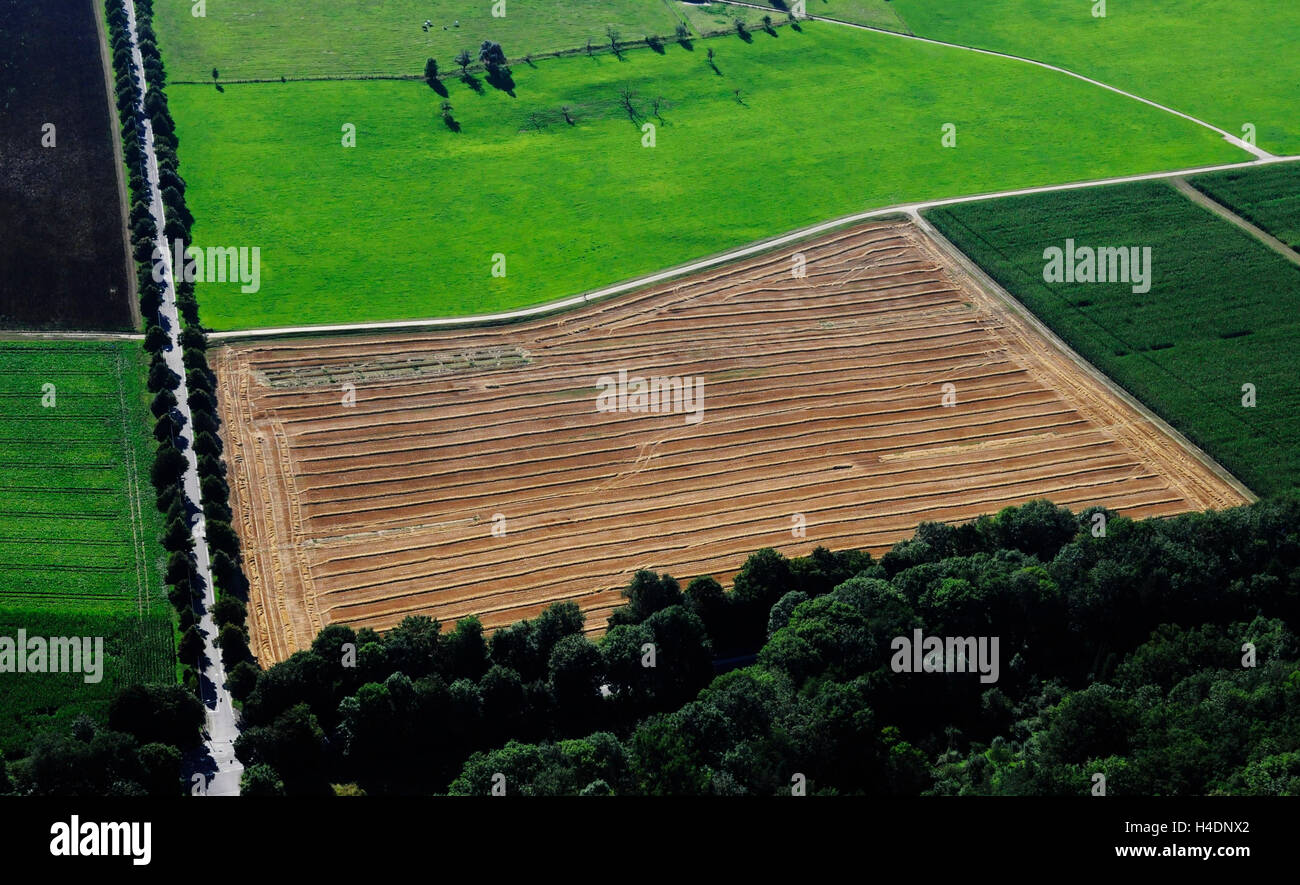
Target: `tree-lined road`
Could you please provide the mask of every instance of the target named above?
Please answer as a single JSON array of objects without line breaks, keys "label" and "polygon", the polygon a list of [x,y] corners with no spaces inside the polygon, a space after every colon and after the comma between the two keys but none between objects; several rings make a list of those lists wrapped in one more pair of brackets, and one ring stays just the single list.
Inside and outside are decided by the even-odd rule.
[{"label": "tree-lined road", "polygon": [[[233,743],[239,732],[237,715],[225,684],[226,677],[219,649],[215,644],[217,630],[211,614],[215,600],[204,520],[200,514],[192,529],[197,575],[203,594],[203,611],[198,622],[205,637],[205,661],[200,675],[206,720],[206,746],[217,770],[208,773],[205,789],[207,795],[238,795],[242,765],[235,756]],[[145,127],[142,145],[146,159],[146,177],[150,193],[151,212],[158,229],[157,247],[162,256],[162,314],[171,345],[165,354],[166,363],[181,379],[175,394],[179,408],[193,437],[193,425],[179,335],[181,328],[175,296],[175,283],[170,250],[165,238],[165,220],[152,124],[144,108],[144,97],[148,89],[143,70],[143,60],[139,49],[135,6],[133,0],[125,0],[134,71],[141,99],[137,112]],[[197,504],[201,499],[196,456],[190,444],[183,452],[186,462],[182,486],[187,497]]]}]

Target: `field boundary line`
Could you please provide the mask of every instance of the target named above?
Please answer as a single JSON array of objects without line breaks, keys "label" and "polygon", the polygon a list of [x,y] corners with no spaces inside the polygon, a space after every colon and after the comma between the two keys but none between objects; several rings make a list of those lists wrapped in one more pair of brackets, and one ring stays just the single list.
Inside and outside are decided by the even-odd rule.
[{"label": "field boundary line", "polygon": [[688,275],[743,258],[802,241],[833,230],[871,220],[880,220],[956,204],[1172,178],[1282,163],[1300,161],[1300,155],[1287,155],[1218,165],[1065,183],[899,204],[844,216],[762,240],[699,260],[580,294],[524,308],[496,313],[363,323],[306,325],[208,332],[208,339],[215,341],[374,331],[487,326],[551,314]]},{"label": "field boundary line", "polygon": [[[1217,133],[1233,145],[1252,154],[1261,159],[1266,159],[1274,155],[1208,122],[1186,113],[1063,67],[1024,56],[921,36],[911,33],[903,33],[882,28],[814,14],[806,14],[800,18],[884,34],[922,42],[1016,61],[1060,73],[1137,101],[1187,120]],[[764,10],[772,8],[737,0],[714,0],[722,4]]]},{"label": "field boundary line", "polygon": [[124,462],[126,474],[128,506],[133,545],[133,558],[137,575],[137,613],[143,619],[146,600],[149,596],[142,538],[143,528],[143,514],[139,499],[139,491],[136,481],[136,463],[130,437],[130,427],[128,421],[128,412],[123,381],[124,368],[121,351],[116,354],[117,382]]},{"label": "field boundary line", "polygon": [[940,250],[984,290],[1003,303],[1007,310],[1037,333],[1043,336],[1050,346],[1056,348],[1088,376],[1093,379],[1168,437],[1217,477],[1252,503],[1260,499],[1233,474],[1116,382],[1084,358],[1031,311],[996,281],[918,212],[911,214],[919,229],[933,241]]},{"label": "field boundary line", "polygon": [[139,303],[138,282],[135,274],[131,272],[135,262],[130,243],[129,199],[127,192],[121,123],[116,107],[115,80],[112,68],[112,57],[105,19],[105,6],[96,1],[91,7],[98,35],[109,121],[110,138],[113,146],[123,245],[123,253],[126,265],[128,311],[135,329],[140,329],[144,325]]},{"label": "field boundary line", "polygon": [[0,330],[0,341],[44,340],[101,341],[106,342],[127,340],[134,341],[143,341],[145,337],[142,333],[122,333],[87,331],[64,331],[8,330]]},{"label": "field boundary line", "polygon": [[1295,265],[1300,266],[1300,253],[1276,237],[1254,224],[1208,194],[1198,189],[1183,177],[1177,177],[1170,180],[1170,184],[1189,200],[1244,231]]}]

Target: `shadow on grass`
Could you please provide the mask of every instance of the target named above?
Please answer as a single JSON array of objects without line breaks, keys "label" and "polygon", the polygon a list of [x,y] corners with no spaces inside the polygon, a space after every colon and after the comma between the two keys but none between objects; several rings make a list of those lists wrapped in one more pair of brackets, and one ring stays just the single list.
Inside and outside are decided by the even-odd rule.
[{"label": "shadow on grass", "polygon": [[439,79],[435,79],[428,84],[435,93],[444,98],[448,97],[448,91],[444,83]]},{"label": "shadow on grass", "polygon": [[516,97],[515,88],[515,82],[508,68],[501,67],[495,67],[488,70],[486,77],[487,83],[497,89],[504,92],[512,97]]},{"label": "shadow on grass", "polygon": [[461,75],[460,80],[476,94],[483,94],[483,88],[482,81],[472,74],[466,72]]},{"label": "shadow on grass", "polygon": [[461,125],[449,114],[445,114],[443,117],[444,122],[448,129],[454,133],[458,133],[461,132]]}]

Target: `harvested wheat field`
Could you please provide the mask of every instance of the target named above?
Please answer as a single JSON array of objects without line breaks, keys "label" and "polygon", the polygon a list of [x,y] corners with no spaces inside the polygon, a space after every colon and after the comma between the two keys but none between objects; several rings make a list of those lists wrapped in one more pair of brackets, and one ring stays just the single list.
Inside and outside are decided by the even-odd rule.
[{"label": "harvested wheat field", "polygon": [[[535,615],[552,602],[574,599],[599,631],[633,571],[651,567],[685,580],[708,573],[726,582],[750,552],[768,545],[797,556],[819,545],[882,552],[925,520],[961,521],[1040,496],[1077,509],[1100,503],[1135,518],[1243,503],[1244,494],[1143,417],[959,271],[909,222],[865,225],[801,245],[807,276],[795,277],[789,248],[619,299],[519,325],[442,332],[231,345],[217,354],[233,500],[252,584],[253,649],[266,665],[308,645],[322,625],[339,622],[382,630],[417,612],[449,623],[473,613],[490,629]],[[684,414],[598,411],[599,378],[629,375],[703,378],[703,420],[692,424]]]}]

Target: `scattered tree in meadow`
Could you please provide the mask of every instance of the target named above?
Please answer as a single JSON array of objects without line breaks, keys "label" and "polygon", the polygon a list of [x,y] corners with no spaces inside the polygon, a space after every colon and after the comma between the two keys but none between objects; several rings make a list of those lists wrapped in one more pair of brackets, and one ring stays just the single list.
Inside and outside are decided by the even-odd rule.
[{"label": "scattered tree in meadow", "polygon": [[637,110],[635,106],[635,100],[638,94],[629,86],[625,85],[620,91],[619,96],[619,103],[624,109],[631,119],[635,120],[637,116]]},{"label": "scattered tree in meadow", "polygon": [[479,48],[478,59],[491,71],[505,65],[507,60],[504,51],[499,43],[489,40],[484,40]]}]

